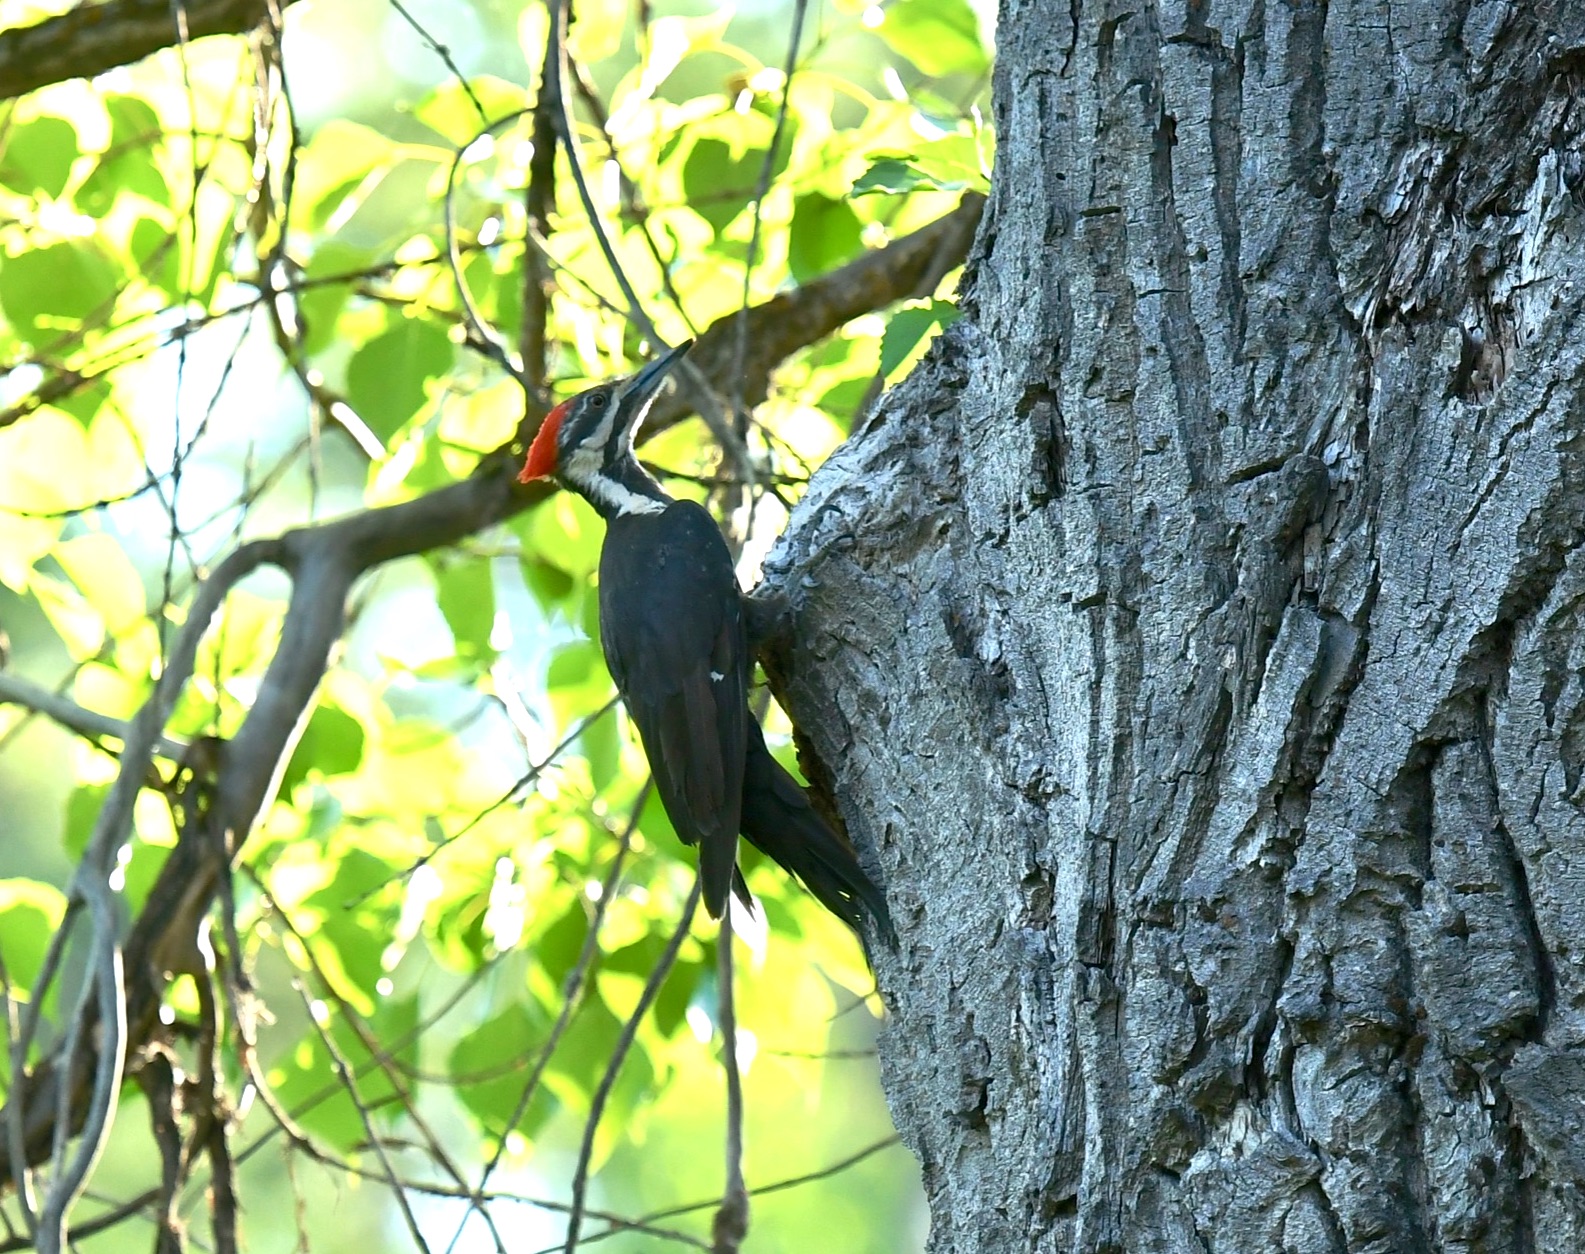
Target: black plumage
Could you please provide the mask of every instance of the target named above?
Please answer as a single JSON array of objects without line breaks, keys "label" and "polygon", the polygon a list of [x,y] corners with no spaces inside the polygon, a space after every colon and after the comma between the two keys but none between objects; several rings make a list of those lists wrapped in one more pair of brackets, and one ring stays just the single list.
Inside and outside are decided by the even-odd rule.
[{"label": "black plumage", "polygon": [[674,501],[658,514],[620,514],[610,519],[600,561],[600,614],[602,645],[608,668],[644,744],[662,803],[681,840],[699,848],[704,900],[713,915],[719,916],[732,884],[741,819],[747,725],[754,723],[747,708],[747,656],[731,554],[710,515],[696,502]]},{"label": "black plumage", "polygon": [[610,672],[643,743],[661,800],[681,840],[699,848],[704,903],[719,918],[733,889],[747,905],[753,904],[736,866],[736,839],[740,833],[803,883],[825,907],[858,931],[866,914],[889,942],[893,934],[884,896],[859,865],[851,849],[813,809],[802,789],[771,755],[747,704],[752,660],[731,554],[714,520],[697,502],[673,500],[639,464],[632,452],[633,432],[685,344],[631,376],[590,389],[553,409],[529,453],[521,477],[527,480],[551,474],[589,500],[608,522],[600,563],[599,607],[603,650]]}]

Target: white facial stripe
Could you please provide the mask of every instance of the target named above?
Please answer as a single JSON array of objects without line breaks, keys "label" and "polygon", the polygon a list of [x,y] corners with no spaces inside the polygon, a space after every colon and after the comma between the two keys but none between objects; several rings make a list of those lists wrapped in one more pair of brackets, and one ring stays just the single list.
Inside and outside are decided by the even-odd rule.
[{"label": "white facial stripe", "polygon": [[659,514],[667,508],[667,503],[632,491],[612,479],[597,475],[585,488],[613,508],[619,514]]},{"label": "white facial stripe", "polygon": [[601,449],[597,445],[579,444],[568,451],[562,470],[563,477],[573,482],[582,484],[591,479],[598,477],[603,464]]},{"label": "white facial stripe", "polygon": [[599,422],[585,435],[580,436],[575,432],[570,433],[578,440],[573,452],[574,456],[586,450],[593,450],[598,454],[602,452],[610,438],[618,407],[613,403],[608,403],[601,413]]},{"label": "white facial stripe", "polygon": [[581,447],[574,450],[561,473],[564,479],[592,501],[607,506],[619,514],[645,513],[650,514],[663,512],[669,503],[633,491],[614,479],[602,473],[602,462],[598,448]]}]

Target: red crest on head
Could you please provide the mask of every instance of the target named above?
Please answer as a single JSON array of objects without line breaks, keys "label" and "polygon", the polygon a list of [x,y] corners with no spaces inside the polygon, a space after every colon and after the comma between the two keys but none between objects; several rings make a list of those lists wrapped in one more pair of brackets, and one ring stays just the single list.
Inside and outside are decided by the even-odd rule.
[{"label": "red crest on head", "polygon": [[572,402],[568,400],[556,405],[547,415],[530,448],[523,468],[518,477],[520,482],[525,483],[552,475],[556,468],[558,459],[557,440],[560,426]]}]

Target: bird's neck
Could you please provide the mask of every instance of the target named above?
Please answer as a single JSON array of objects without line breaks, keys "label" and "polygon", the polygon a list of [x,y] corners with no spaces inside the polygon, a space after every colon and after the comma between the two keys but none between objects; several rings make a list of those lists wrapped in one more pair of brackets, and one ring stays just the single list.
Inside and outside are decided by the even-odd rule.
[{"label": "bird's neck", "polygon": [[563,470],[562,477],[566,483],[586,499],[608,521],[621,516],[662,512],[673,500],[632,454],[630,449],[608,460],[580,465],[576,456]]}]

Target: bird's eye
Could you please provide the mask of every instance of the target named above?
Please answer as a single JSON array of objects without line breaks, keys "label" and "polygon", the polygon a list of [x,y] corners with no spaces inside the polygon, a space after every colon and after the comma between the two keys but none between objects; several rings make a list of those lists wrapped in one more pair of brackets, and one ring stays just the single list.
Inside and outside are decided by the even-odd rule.
[{"label": "bird's eye", "polygon": [[590,399],[589,403],[592,408],[597,409],[603,409],[608,402],[608,394],[602,391],[593,394]]}]

